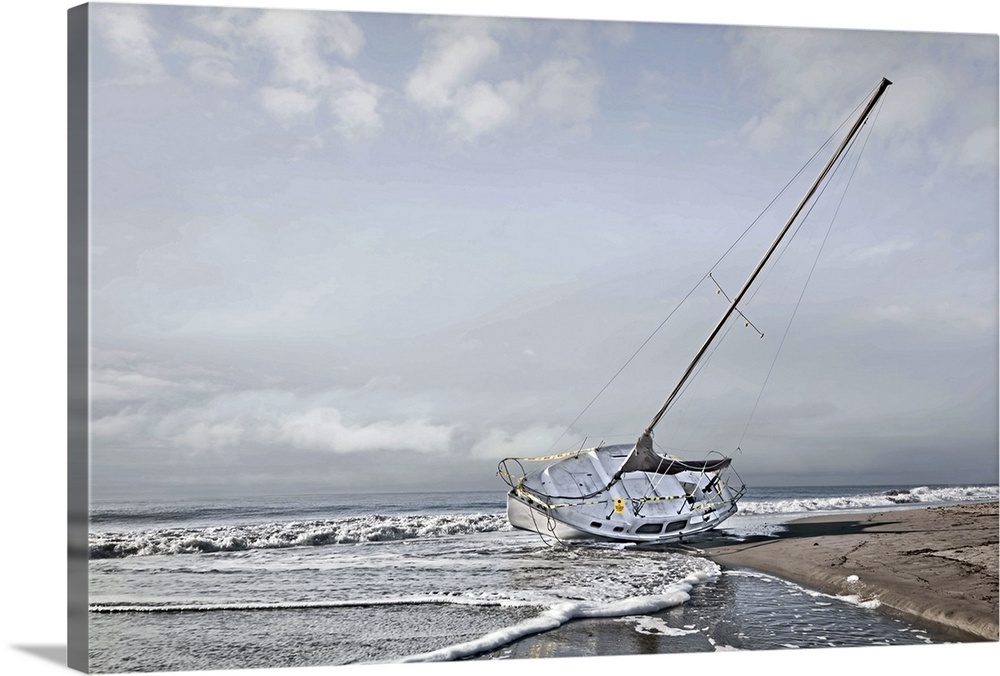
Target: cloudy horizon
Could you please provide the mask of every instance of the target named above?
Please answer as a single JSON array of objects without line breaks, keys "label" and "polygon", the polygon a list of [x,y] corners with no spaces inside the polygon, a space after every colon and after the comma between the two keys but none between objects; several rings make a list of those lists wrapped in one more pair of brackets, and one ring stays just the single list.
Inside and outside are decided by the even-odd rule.
[{"label": "cloudy horizon", "polygon": [[[893,82],[760,403],[753,407],[799,288],[790,282],[772,300],[755,300],[753,319],[766,336],[735,335],[728,363],[722,351],[656,438],[665,447],[696,453],[740,450],[735,467],[749,483],[766,484],[997,483],[997,425],[997,36],[126,5],[91,4],[91,456],[93,497],[251,495],[260,493],[497,489],[496,464],[505,455],[534,456],[588,441],[632,441],[654,412],[720,311],[711,288],[693,298],[694,311],[664,328],[568,433],[567,428],[622,364],[884,75]],[[750,245],[719,278],[727,290],[739,284],[760,250]],[[825,232],[821,225],[788,272],[802,283]]]}]

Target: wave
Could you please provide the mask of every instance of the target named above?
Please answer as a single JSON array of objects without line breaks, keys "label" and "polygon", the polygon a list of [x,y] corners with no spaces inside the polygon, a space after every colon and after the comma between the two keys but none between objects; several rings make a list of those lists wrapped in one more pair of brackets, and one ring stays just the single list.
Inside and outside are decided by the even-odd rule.
[{"label": "wave", "polygon": [[651,560],[658,565],[650,568],[652,586],[641,585],[644,592],[633,596],[637,589],[630,584],[616,593],[597,581],[603,578],[603,572],[593,571],[592,585],[586,585],[592,594],[576,597],[582,591],[580,586],[573,587],[572,596],[525,599],[508,596],[489,598],[452,593],[378,599],[321,601],[169,604],[115,603],[94,604],[89,607],[91,613],[109,614],[122,613],[185,613],[190,612],[299,610],[383,606],[439,605],[443,604],[538,609],[537,614],[471,640],[424,653],[411,654],[398,662],[421,662],[450,661],[489,652],[528,636],[552,630],[577,619],[622,617],[651,614],[686,603],[695,585],[716,579],[721,575],[721,568],[710,560],[684,556],[682,560],[697,567],[670,582],[663,580],[662,558]]},{"label": "wave", "polygon": [[718,577],[720,571],[718,567],[694,573],[657,594],[633,597],[601,603],[568,601],[552,605],[538,615],[511,626],[487,634],[476,639],[444,648],[407,657],[398,662],[425,662],[452,661],[485,653],[512,643],[524,637],[553,630],[575,619],[623,617],[633,615],[647,615],[680,605],[689,600],[691,591],[695,585]]},{"label": "wave", "polygon": [[176,499],[159,502],[112,500],[90,505],[89,523],[110,528],[135,524],[136,528],[161,524],[190,524],[194,526],[222,523],[238,523],[247,524],[291,520],[327,519],[372,514],[397,515],[454,513],[456,507],[463,513],[492,512],[503,508],[504,492],[460,491],[446,494],[447,500],[438,493],[308,495],[280,495],[246,498],[236,498],[207,501],[202,499]]},{"label": "wave", "polygon": [[429,595],[431,596],[385,599],[370,599],[339,601],[253,603],[225,603],[169,604],[137,604],[115,603],[93,604],[89,606],[89,612],[101,614],[128,613],[159,613],[288,610],[350,608],[384,606],[439,605],[454,605],[508,607],[538,605],[522,601],[472,598],[455,595]]},{"label": "wave", "polygon": [[89,540],[89,555],[91,559],[121,558],[131,556],[213,553],[296,547],[369,543],[512,530],[503,513],[496,514],[446,515],[416,515],[394,516],[372,515],[331,520],[192,528],[164,528],[129,532],[91,533]]},{"label": "wave", "polygon": [[[513,530],[503,513],[476,513],[472,514],[404,514],[352,516],[330,519],[266,523],[249,523],[207,527],[163,527],[138,530],[91,533],[89,540],[90,559],[110,559],[134,556],[196,554],[296,547],[371,543]],[[800,494],[793,497],[779,489],[769,489],[773,497],[755,497],[752,493],[740,501],[740,512],[745,515],[788,514],[983,501],[997,501],[998,486],[924,487],[895,487],[850,494],[848,489],[832,494],[830,489],[820,489],[818,495]]]},{"label": "wave", "polygon": [[965,502],[994,501],[998,500],[998,486],[950,486],[902,488],[894,488],[867,493],[847,495],[762,499],[745,498],[739,505],[741,513],[748,515],[779,514],[860,509],[870,509]]}]

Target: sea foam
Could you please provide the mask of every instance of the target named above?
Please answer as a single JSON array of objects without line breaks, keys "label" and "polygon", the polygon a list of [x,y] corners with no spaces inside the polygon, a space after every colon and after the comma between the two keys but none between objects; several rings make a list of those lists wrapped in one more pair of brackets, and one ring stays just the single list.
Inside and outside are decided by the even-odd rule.
[{"label": "sea foam", "polygon": [[924,486],[906,489],[900,488],[848,495],[791,498],[766,500],[756,500],[748,497],[739,503],[740,512],[746,515],[785,514],[824,511],[888,508],[911,505],[923,505],[983,501],[994,501],[998,499],[998,486],[929,487]]},{"label": "sea foam", "polygon": [[682,580],[667,587],[661,593],[603,602],[581,602],[567,601],[553,605],[536,616],[511,626],[495,631],[473,640],[436,650],[410,656],[398,661],[411,662],[450,661],[484,653],[504,646],[525,637],[555,629],[573,620],[591,618],[611,618],[655,613],[685,603],[690,597],[689,593],[695,585],[719,577],[720,569],[713,564],[704,570],[692,573]]},{"label": "sea foam", "polygon": [[468,515],[417,515],[348,517],[343,519],[196,528],[168,528],[137,531],[92,533],[89,540],[90,559],[153,555],[192,554],[310,546],[340,545],[392,541],[511,530],[504,514],[472,514]]}]

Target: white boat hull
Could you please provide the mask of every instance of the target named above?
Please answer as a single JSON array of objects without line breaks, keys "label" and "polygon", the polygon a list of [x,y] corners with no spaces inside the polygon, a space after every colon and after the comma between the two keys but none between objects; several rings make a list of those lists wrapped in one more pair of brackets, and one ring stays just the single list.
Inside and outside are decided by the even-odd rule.
[{"label": "white boat hull", "polygon": [[[634,472],[615,482],[609,481],[609,470],[619,465],[629,447],[606,447],[570,457],[527,475],[507,495],[507,517],[512,526],[559,541],[598,540],[640,543],[667,543],[715,528],[737,512],[737,502],[743,491],[731,491],[721,471],[682,471],[670,475]],[[599,488],[611,483],[603,492]]]},{"label": "white boat hull", "polygon": [[654,544],[676,542],[685,537],[713,529],[738,511],[735,501],[724,513],[716,512],[716,518],[694,524],[687,524],[683,530],[652,535],[637,534],[633,532],[613,533],[599,531],[593,528],[586,529],[574,527],[543,508],[531,505],[508,492],[507,501],[507,517],[511,525],[517,529],[535,532],[542,536],[561,542],[568,542],[593,540]]}]

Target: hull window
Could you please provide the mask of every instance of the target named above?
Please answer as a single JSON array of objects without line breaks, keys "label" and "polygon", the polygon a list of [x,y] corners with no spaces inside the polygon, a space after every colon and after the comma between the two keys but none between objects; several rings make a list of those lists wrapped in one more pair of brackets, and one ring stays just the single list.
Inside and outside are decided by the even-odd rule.
[{"label": "hull window", "polygon": [[653,534],[661,532],[662,528],[662,524],[650,523],[652,524],[644,524],[640,526],[635,529],[635,533],[640,534]]}]

